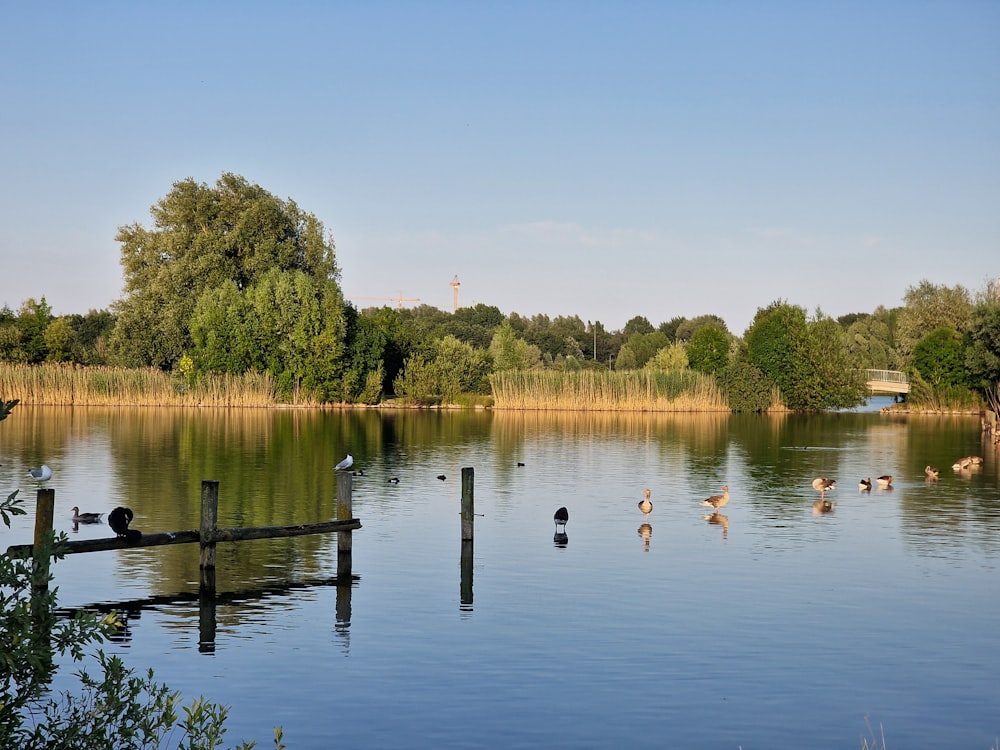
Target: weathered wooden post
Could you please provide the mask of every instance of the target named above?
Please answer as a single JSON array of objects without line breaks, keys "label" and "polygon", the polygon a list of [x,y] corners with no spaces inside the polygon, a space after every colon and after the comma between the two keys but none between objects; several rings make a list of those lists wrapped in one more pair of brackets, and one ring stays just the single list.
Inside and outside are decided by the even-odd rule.
[{"label": "weathered wooden post", "polygon": [[465,467],[461,469],[462,477],[461,513],[462,525],[462,540],[472,542],[474,535],[474,467]]},{"label": "weathered wooden post", "polygon": [[55,490],[44,488],[37,491],[35,524],[34,530],[32,572],[32,605],[33,613],[37,615],[41,600],[47,593],[50,565],[51,545],[53,538],[54,500]]},{"label": "weathered wooden post", "polygon": [[[339,585],[351,586],[352,560],[352,530],[337,531],[337,576]],[[336,520],[349,520],[353,518],[352,497],[352,475],[346,471],[337,472],[337,493]]]},{"label": "weathered wooden post", "polygon": [[460,604],[462,609],[471,609],[473,602],[473,555],[474,509],[474,468],[465,466],[462,470],[462,490],[461,505],[462,535],[460,565],[461,576],[460,583]]},{"label": "weathered wooden post", "polygon": [[218,496],[219,482],[215,480],[203,480],[201,492],[200,551],[200,587],[199,592],[202,599],[209,597],[214,599],[216,588],[216,539],[218,523]]}]

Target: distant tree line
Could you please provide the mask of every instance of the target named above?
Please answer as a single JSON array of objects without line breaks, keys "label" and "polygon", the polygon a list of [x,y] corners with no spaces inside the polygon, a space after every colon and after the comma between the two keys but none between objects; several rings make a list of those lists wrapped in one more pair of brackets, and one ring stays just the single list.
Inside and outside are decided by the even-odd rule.
[{"label": "distant tree line", "polygon": [[393,397],[426,404],[489,396],[491,372],[534,369],[692,370],[714,376],[737,411],[762,410],[772,404],[776,391],[787,408],[806,410],[849,407],[865,400],[864,368],[906,370],[913,382],[913,398],[928,403],[965,403],[978,397],[1000,410],[1000,297],[992,280],[974,297],[962,286],[946,287],[925,280],[907,290],[901,307],[854,313],[836,319],[778,300],[760,309],[742,337],[732,334],[720,316],[674,317],[657,325],[638,315],[616,331],[578,316],[523,315],[482,304],[447,312],[428,305],[398,310],[387,307],[358,308],[343,297],[333,239],[315,216],[228,172],[212,186],[184,179],[151,208],[152,229],[136,223],[119,228],[125,293],[109,309],[55,317],[45,298],[24,300],[18,310],[0,309],[0,360],[21,363],[49,362],[159,368],[190,382],[207,373],[269,372],[283,399],[305,392],[323,402],[377,403]]}]

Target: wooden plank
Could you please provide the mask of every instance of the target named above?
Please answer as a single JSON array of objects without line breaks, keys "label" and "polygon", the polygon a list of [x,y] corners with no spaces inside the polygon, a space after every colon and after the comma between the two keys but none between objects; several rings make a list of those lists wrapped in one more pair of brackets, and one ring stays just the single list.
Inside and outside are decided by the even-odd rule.
[{"label": "wooden plank", "polygon": [[[360,529],[362,525],[359,519],[349,519],[290,526],[224,529],[216,530],[213,541],[241,541],[266,538],[286,537]],[[70,541],[65,544],[64,548],[67,554],[158,546],[173,544],[196,543],[201,541],[200,531],[196,530],[143,534],[142,538],[133,542],[117,537],[98,539]],[[7,547],[7,556],[14,558],[31,557],[33,545],[26,544]]]}]

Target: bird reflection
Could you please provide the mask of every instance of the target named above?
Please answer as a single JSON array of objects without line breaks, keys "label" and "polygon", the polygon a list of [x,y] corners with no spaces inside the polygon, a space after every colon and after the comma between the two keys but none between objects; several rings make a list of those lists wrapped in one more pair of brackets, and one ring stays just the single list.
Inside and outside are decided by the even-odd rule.
[{"label": "bird reflection", "polygon": [[650,540],[652,533],[652,526],[648,523],[643,523],[637,530],[638,535],[643,539],[643,551],[648,552],[650,548]]},{"label": "bird reflection", "polygon": [[702,519],[709,523],[719,525],[722,527],[722,533],[723,539],[726,539],[728,535],[729,521],[728,516],[717,512],[709,515],[704,515]]},{"label": "bird reflection", "polygon": [[569,517],[568,509],[565,507],[561,507],[554,512],[553,518],[555,525],[555,534],[553,540],[555,546],[563,548],[568,545],[568,536],[566,532],[566,527]]},{"label": "bird reflection", "polygon": [[819,515],[831,512],[834,510],[835,502],[824,498],[814,502],[812,507],[813,515]]}]

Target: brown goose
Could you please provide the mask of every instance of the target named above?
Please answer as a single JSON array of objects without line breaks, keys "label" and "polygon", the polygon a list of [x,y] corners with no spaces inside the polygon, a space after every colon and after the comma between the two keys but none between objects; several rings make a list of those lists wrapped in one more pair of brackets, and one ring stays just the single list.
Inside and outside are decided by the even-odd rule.
[{"label": "brown goose", "polygon": [[930,479],[939,479],[939,469],[931,466],[927,465],[924,470],[926,476]]},{"label": "brown goose", "polygon": [[727,484],[722,487],[722,494],[712,496],[704,500],[701,504],[716,509],[716,511],[728,504],[729,500],[729,489]]},{"label": "brown goose", "polygon": [[879,487],[885,489],[890,488],[893,480],[893,475],[882,475],[877,478],[877,482]]},{"label": "brown goose", "polygon": [[651,492],[648,488],[643,490],[643,499],[638,503],[638,507],[641,512],[645,514],[647,523],[649,520],[649,516],[653,508],[650,498]]},{"label": "brown goose", "polygon": [[872,488],[871,477],[864,479],[860,480],[858,488],[860,492],[870,492]]},{"label": "brown goose", "polygon": [[823,477],[817,477],[812,482],[812,487],[821,493],[821,497],[825,497],[825,492],[835,490],[835,480]]}]

